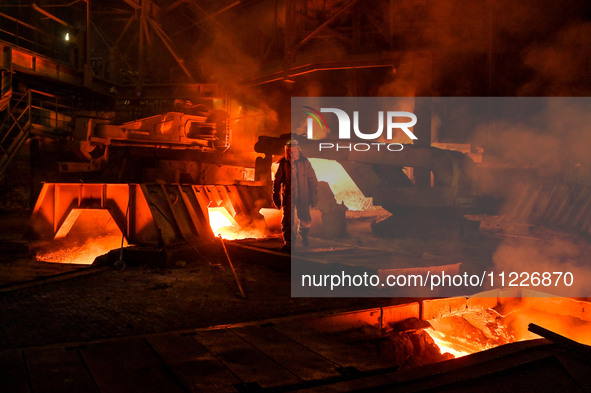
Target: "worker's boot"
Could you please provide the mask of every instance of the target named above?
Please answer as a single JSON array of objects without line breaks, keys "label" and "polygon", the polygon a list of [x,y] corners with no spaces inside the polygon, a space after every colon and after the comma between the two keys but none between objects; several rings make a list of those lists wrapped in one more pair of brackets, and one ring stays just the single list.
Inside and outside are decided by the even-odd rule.
[{"label": "worker's boot", "polygon": [[302,243],[305,247],[309,246],[309,238],[308,233],[309,235],[310,228],[300,228],[299,233],[302,239]]}]

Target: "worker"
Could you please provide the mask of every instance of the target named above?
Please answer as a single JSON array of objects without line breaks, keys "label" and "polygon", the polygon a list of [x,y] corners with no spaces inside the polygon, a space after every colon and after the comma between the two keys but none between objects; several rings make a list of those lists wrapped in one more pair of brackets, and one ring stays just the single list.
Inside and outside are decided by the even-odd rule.
[{"label": "worker", "polygon": [[305,157],[297,140],[291,139],[285,144],[285,156],[279,161],[273,184],[273,203],[278,208],[282,208],[282,230],[284,242],[282,250],[291,250],[292,239],[295,243],[295,236],[292,238],[292,218],[296,210],[299,221],[298,233],[304,246],[309,246],[309,233],[311,226],[310,208],[317,205],[317,178],[314,170],[309,160]]}]

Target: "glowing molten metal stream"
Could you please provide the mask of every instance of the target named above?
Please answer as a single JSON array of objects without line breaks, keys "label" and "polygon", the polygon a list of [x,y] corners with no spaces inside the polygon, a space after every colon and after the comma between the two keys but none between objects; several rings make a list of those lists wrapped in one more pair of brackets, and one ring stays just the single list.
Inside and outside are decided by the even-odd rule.
[{"label": "glowing molten metal stream", "polygon": [[264,228],[244,228],[239,225],[225,207],[209,207],[208,209],[210,226],[215,236],[221,235],[222,238],[230,240],[253,238],[259,238],[264,237]]}]

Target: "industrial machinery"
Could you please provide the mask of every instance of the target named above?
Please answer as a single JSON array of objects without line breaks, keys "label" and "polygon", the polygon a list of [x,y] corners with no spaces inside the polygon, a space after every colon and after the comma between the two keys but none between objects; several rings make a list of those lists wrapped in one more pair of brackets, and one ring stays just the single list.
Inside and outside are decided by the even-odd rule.
[{"label": "industrial machinery", "polygon": [[[227,165],[223,153],[230,147],[231,133],[227,123],[228,116],[224,111],[214,109],[191,114],[171,112],[117,125],[98,119],[88,118],[76,129],[72,144],[87,161],[61,162],[59,168],[62,173],[96,172],[103,176],[117,174],[121,181],[82,183],[44,183],[34,208],[29,228],[28,236],[44,240],[65,239],[77,241],[87,232],[99,243],[105,243],[104,237],[118,231],[130,245],[168,250],[181,248],[193,250],[192,255],[197,255],[222,232],[226,238],[261,237],[269,233],[269,226],[259,210],[270,207],[270,190],[261,183],[244,177],[241,173],[249,169],[245,166]],[[196,173],[196,177],[180,184],[178,172],[189,172],[188,167]],[[172,171],[178,175],[159,181],[149,178],[151,172],[162,176]],[[166,263],[172,263],[172,258],[168,252]],[[85,230],[90,226],[92,231]]]},{"label": "industrial machinery", "polygon": [[[57,168],[59,173],[49,174],[49,178],[62,180],[44,182],[34,207],[28,231],[28,237],[56,243],[64,249],[71,245],[89,241],[106,244],[106,237],[117,233],[120,243],[122,235],[128,244],[156,249],[189,249],[195,257],[222,232],[226,238],[259,237],[269,233],[269,226],[259,210],[270,207],[270,189],[254,179],[254,168],[243,159],[239,166],[235,157],[226,153],[231,145],[231,132],[226,111],[219,109],[197,105],[183,108],[182,112],[169,112],[119,124],[108,120],[108,115],[99,116],[95,113],[80,113],[69,121],[71,128],[67,135],[61,135],[62,144],[48,134],[42,136],[36,133],[34,116],[30,116],[25,129],[15,122],[15,129],[28,131],[17,138],[20,145],[31,136],[46,138],[61,151]],[[119,248],[119,244],[111,243],[106,250]],[[167,250],[167,263],[171,263],[173,258]],[[80,182],[67,181],[75,176]],[[51,169],[40,167],[44,174]]]},{"label": "industrial machinery", "polygon": [[[182,254],[188,251],[192,258],[199,256],[202,250],[210,248],[213,240],[222,227],[231,234],[242,231],[245,235],[264,236],[267,228],[264,217],[258,211],[267,205],[266,188],[255,185],[211,185],[207,186],[168,184],[131,184],[45,183],[33,211],[28,230],[28,237],[49,241],[56,240],[65,244],[60,247],[65,248],[74,244],[87,246],[89,241],[102,250],[95,257],[123,244],[121,236],[131,245],[150,248],[154,250],[165,249],[168,264],[174,262],[175,252],[180,249]],[[117,241],[107,244],[114,234]]]},{"label": "industrial machinery", "polygon": [[[208,110],[203,108],[194,113],[170,112],[128,122],[118,125],[103,119],[81,117],[77,123],[73,135],[73,140],[71,144],[81,161],[60,162],[59,167],[60,172],[88,172],[101,170],[108,166],[110,150],[117,149],[128,159],[142,156],[133,153],[147,148],[156,159],[176,159],[180,161],[188,159],[204,162],[202,153],[207,154],[211,153],[218,154],[225,152],[231,145],[231,131],[227,123],[228,115],[225,111],[217,109]],[[183,157],[179,155],[179,151],[194,154]],[[144,179],[137,178],[126,180],[140,181]],[[114,162],[113,165],[119,166],[121,162]]]},{"label": "industrial machinery", "polygon": [[[373,224],[374,233],[386,236],[397,236],[407,234],[424,235],[433,230],[443,230],[461,234],[478,228],[479,223],[465,219],[463,215],[476,206],[478,201],[475,195],[477,175],[476,166],[470,157],[460,152],[432,147],[418,147],[406,144],[402,150],[388,154],[367,154],[363,152],[346,150],[318,151],[318,142],[334,143],[334,141],[317,140],[311,141],[286,134],[278,138],[266,137],[260,139],[254,149],[266,155],[257,162],[257,169],[264,172],[262,168],[271,163],[270,157],[274,154],[279,154],[287,138],[294,137],[298,139],[307,158],[321,158],[338,162],[365,196],[373,198],[373,204],[381,206],[392,215]],[[418,170],[429,171],[431,182],[422,186],[415,182],[413,174]]]},{"label": "industrial machinery", "polygon": [[163,114],[125,123],[121,125],[112,125],[93,121],[89,121],[89,130],[88,141],[92,143],[102,143],[106,145],[145,146],[160,148],[183,149],[197,150],[207,152],[212,152],[229,149],[230,145],[230,130],[226,121],[229,115],[221,110],[212,110],[196,115],[173,112]]}]

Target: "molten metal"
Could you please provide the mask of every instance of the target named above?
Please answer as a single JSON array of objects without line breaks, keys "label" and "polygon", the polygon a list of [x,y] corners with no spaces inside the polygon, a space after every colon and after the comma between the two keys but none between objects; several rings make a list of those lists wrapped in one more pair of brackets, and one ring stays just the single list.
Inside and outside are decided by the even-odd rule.
[{"label": "molten metal", "polygon": [[[429,328],[424,330],[433,340],[440,350],[442,354],[448,353],[452,355],[456,358],[462,357],[478,351],[472,351],[466,348],[461,348],[458,344],[450,343],[445,335],[431,328]],[[482,350],[487,349],[483,348]]]},{"label": "molten metal", "polygon": [[[36,260],[42,262],[90,265],[94,262],[95,258],[121,246],[121,235],[108,235],[100,237],[88,239],[83,242],[74,241],[63,244],[61,248],[51,251],[47,250],[39,251],[36,255]],[[124,241],[124,246],[127,246],[127,242]]]},{"label": "molten metal", "polygon": [[248,227],[241,227],[228,211],[225,207],[209,207],[208,209],[210,225],[214,234],[228,240],[232,240],[252,238],[262,238],[265,234],[264,228]]}]

